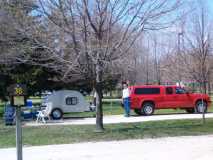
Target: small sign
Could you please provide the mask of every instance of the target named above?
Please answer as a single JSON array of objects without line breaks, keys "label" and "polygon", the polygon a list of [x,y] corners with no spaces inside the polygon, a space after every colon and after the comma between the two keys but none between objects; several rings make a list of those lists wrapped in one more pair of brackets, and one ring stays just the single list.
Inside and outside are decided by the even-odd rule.
[{"label": "small sign", "polygon": [[20,84],[13,84],[15,85],[11,85],[8,89],[10,95],[13,96],[26,96],[27,94],[26,85]]},{"label": "small sign", "polygon": [[25,97],[23,96],[14,96],[13,98],[13,102],[15,106],[24,106],[26,104],[25,101]]},{"label": "small sign", "polygon": [[13,84],[15,85],[11,85],[8,89],[9,95],[10,93],[11,101],[11,105],[14,106],[18,107],[25,106],[26,106],[26,96],[27,94],[26,85],[20,84]]}]

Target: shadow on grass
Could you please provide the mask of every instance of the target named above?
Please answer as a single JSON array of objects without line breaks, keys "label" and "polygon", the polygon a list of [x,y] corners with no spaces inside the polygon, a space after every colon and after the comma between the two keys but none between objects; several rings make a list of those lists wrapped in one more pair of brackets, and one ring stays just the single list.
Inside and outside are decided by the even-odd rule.
[{"label": "shadow on grass", "polygon": [[112,133],[113,132],[128,132],[132,131],[145,130],[162,130],[166,129],[164,130],[172,129],[170,130],[177,129],[188,129],[196,127],[201,127],[204,125],[201,123],[193,123],[195,124],[190,124],[178,125],[174,125],[170,124],[166,125],[162,125],[158,126],[154,125],[146,125],[146,123],[143,127],[143,124],[139,125],[134,125],[130,126],[130,123],[127,128],[125,125],[123,127],[110,129]]},{"label": "shadow on grass", "polygon": [[[186,113],[182,112],[184,113],[156,113],[150,116],[154,116],[165,115],[184,115],[182,114],[187,115],[194,115],[192,114],[200,115],[198,114],[203,115],[199,113],[195,113],[189,114],[191,113]],[[139,117],[144,116],[142,117],[146,117],[148,116],[139,115],[135,114],[137,115],[130,115],[133,117]],[[211,112],[207,112],[206,114],[211,113],[213,113],[213,112],[209,111]]]},{"label": "shadow on grass", "polygon": [[70,116],[66,116],[62,118],[67,120],[68,119],[74,119],[72,120],[77,119],[82,119],[82,120],[86,118],[94,118],[95,116],[96,115],[83,116],[72,116],[68,115]]},{"label": "shadow on grass", "polygon": [[157,113],[159,114],[154,114],[149,116],[141,115],[134,114],[136,115],[131,115],[131,117],[148,117],[153,116],[166,115],[176,115],[185,114],[189,114],[187,113]]}]

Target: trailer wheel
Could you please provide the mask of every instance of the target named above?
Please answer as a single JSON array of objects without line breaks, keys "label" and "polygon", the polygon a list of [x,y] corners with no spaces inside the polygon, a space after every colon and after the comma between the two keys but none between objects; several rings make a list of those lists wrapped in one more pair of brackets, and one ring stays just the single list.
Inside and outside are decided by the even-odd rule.
[{"label": "trailer wheel", "polygon": [[56,108],[52,110],[51,115],[52,119],[57,120],[61,119],[63,116],[63,111],[62,113],[61,109]]}]

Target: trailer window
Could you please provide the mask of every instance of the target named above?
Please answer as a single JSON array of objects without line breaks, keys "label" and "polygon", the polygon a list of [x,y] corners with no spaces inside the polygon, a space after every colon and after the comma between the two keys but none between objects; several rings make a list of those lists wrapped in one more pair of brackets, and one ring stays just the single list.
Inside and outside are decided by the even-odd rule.
[{"label": "trailer window", "polygon": [[66,100],[66,105],[74,105],[78,104],[78,98],[76,97],[67,97]]}]

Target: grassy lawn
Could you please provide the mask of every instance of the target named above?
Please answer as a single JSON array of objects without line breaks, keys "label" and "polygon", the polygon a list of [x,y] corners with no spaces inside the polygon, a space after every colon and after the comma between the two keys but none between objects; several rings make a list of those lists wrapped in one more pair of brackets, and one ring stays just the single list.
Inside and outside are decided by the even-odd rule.
[{"label": "grassy lawn", "polygon": [[[121,107],[120,102],[108,102],[104,101],[103,104],[103,114],[106,115],[116,115],[123,114],[124,112],[123,108]],[[65,114],[65,118],[66,116],[69,117],[95,117],[95,114],[97,113],[93,112],[85,112],[81,113],[73,113]]]},{"label": "grassy lawn", "polygon": [[[116,115],[123,114],[124,112],[123,108],[121,107],[120,102],[116,101],[110,102],[105,102],[107,101],[103,102],[103,111],[104,115]],[[162,109],[160,110],[155,110],[154,114],[158,115],[165,114],[186,113],[186,111],[185,110],[177,109],[178,110],[170,109]],[[83,117],[81,116],[89,117],[93,117],[95,116],[95,112],[85,112],[83,113],[70,113],[65,115],[65,116],[70,117]],[[213,112],[213,103],[212,105],[208,110],[208,112]],[[136,115],[132,109],[131,114],[132,115]]]},{"label": "grassy lawn", "polygon": [[[110,101],[110,99],[103,99],[103,114],[106,115],[116,115],[123,114],[124,112],[123,107],[122,109],[121,105],[119,101]],[[182,113],[186,113],[186,111],[185,110],[177,109],[178,110],[170,109],[161,109],[159,110],[155,110],[154,114],[160,115],[163,114],[169,114]],[[72,113],[65,115],[67,116],[76,117],[74,116],[79,116],[94,117],[95,115],[95,113],[90,112],[86,112],[84,113]],[[212,103],[211,107],[208,110],[208,112],[213,112],[213,103]],[[136,115],[132,109],[131,113],[132,115]],[[213,102],[213,97],[212,96],[212,100]]]},{"label": "grassy lawn", "polygon": [[[106,115],[116,115],[123,114],[124,112],[123,108],[121,106],[119,101],[112,101],[104,99],[103,104],[103,114]],[[155,110],[154,114],[169,114],[182,113],[186,113],[185,110],[176,109],[178,110],[170,109],[162,109],[160,110]],[[65,114],[65,117],[95,117],[95,112],[85,112],[81,113],[73,113]],[[4,104],[0,103],[0,118],[2,117],[3,113],[3,105]],[[32,100],[34,104],[38,104],[40,100],[39,98],[36,98]],[[209,109],[208,112],[213,112],[213,103],[212,105]],[[135,115],[134,111],[131,111],[131,114],[134,115]]]},{"label": "grassy lawn", "polygon": [[[24,127],[23,132],[24,145],[31,146],[39,145],[56,144],[60,144],[82,142],[93,141],[112,140],[135,139],[149,138],[162,137],[172,136],[191,135],[196,135],[213,134],[213,119],[208,119],[206,125],[202,125],[202,120],[180,120],[166,121],[150,122],[123,124],[119,124],[105,125],[106,131],[103,133],[94,133],[95,127],[94,125],[74,126],[53,126],[31,127]],[[3,104],[0,104],[0,148],[11,147],[15,147],[15,126],[5,126],[2,120],[3,108]],[[111,102],[109,101],[104,101],[103,105],[103,109],[104,115],[112,115],[123,114],[123,108],[120,106],[120,102],[116,101]],[[82,113],[73,113],[64,115],[70,117],[95,117],[95,112],[86,112]],[[179,110],[168,109],[164,110],[156,110],[154,114],[163,114],[182,113],[186,112],[183,110]],[[213,112],[213,105],[209,111],[209,112]],[[36,100],[37,103],[40,100]],[[132,116],[134,113],[132,110]]]},{"label": "grassy lawn", "polygon": [[[213,119],[207,119],[206,124],[202,125],[202,120],[181,120],[161,121],[149,122],[137,123],[121,124],[117,124],[105,125],[105,129],[106,129],[104,133],[98,133],[94,132],[95,128],[95,125],[63,126],[52,126],[30,127],[23,127],[23,142],[25,146],[32,146],[54,144],[64,144],[82,142],[106,141],[115,140],[138,139],[148,138],[167,137],[177,136],[200,135],[204,135],[213,134]],[[15,126],[6,126],[0,121],[0,148],[15,147]]]},{"label": "grassy lawn", "polygon": [[2,104],[0,104],[0,119],[3,115],[4,109],[4,105]]}]

